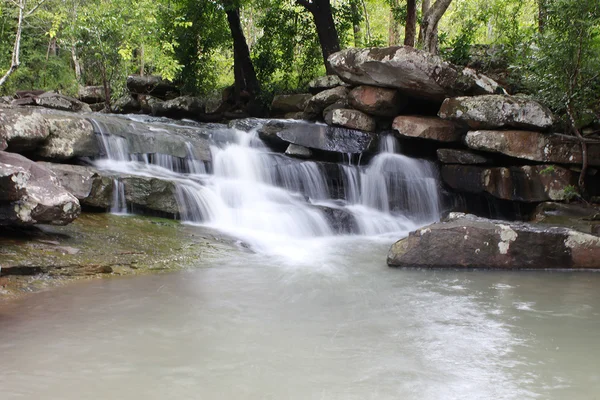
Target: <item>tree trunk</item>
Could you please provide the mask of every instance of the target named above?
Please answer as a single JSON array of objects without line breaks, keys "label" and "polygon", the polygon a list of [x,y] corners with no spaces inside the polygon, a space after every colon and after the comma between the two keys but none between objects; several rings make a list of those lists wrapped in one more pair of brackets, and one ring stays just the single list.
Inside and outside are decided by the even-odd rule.
[{"label": "tree trunk", "polygon": [[81,76],[82,74],[81,65],[77,56],[76,46],[73,44],[71,47],[71,55],[74,67],[76,79],[79,84],[81,84]]},{"label": "tree trunk", "polygon": [[327,60],[330,55],[340,50],[339,40],[332,14],[331,6],[329,0],[313,0],[311,3],[306,0],[297,0],[297,3],[303,6],[312,14],[321,47],[324,63],[328,74],[334,74],[334,72],[329,64]]},{"label": "tree trunk", "polygon": [[242,29],[239,12],[239,8],[226,9],[227,18],[233,41],[234,51],[234,70],[238,68],[235,78],[236,91],[246,90],[252,96],[256,95],[259,91],[260,86],[250,57],[249,49]]},{"label": "tree trunk", "polygon": [[430,0],[422,0],[422,16],[424,16],[426,14],[430,7]]},{"label": "tree trunk", "polygon": [[414,47],[415,43],[416,35],[416,25],[417,15],[416,0],[407,0],[407,15],[405,28],[405,32],[404,45]]},{"label": "tree trunk", "polygon": [[400,38],[400,31],[399,22],[396,17],[397,13],[397,9],[399,6],[399,0],[391,0],[390,3],[389,24],[388,35],[388,46],[395,46],[399,44]]},{"label": "tree trunk", "polygon": [[11,64],[8,70],[2,78],[0,78],[0,86],[2,86],[20,65],[20,47],[23,21],[24,17],[24,0],[19,0],[18,6],[18,14],[17,29],[12,53]]},{"label": "tree trunk", "polygon": [[437,54],[438,50],[438,23],[446,11],[452,1],[453,0],[437,0],[427,11],[423,16],[419,34],[419,45],[425,50],[433,54]]},{"label": "tree trunk", "polygon": [[539,33],[543,33],[547,16],[547,1],[549,0],[538,0],[538,29]]},{"label": "tree trunk", "polygon": [[361,11],[359,5],[359,0],[351,0],[350,3],[353,27],[354,43],[354,47],[360,48],[363,45],[361,28],[360,23],[362,19]]}]

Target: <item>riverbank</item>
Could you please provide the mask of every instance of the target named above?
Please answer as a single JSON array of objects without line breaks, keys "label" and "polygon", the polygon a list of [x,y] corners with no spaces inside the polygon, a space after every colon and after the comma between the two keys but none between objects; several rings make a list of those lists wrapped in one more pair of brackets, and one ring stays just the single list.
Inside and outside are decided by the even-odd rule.
[{"label": "riverbank", "polygon": [[28,228],[4,228],[0,234],[0,301],[62,285],[75,280],[168,272],[202,265],[227,252],[243,249],[239,240],[230,238],[208,228],[182,224],[177,221],[160,218],[93,213],[84,213],[71,224],[64,226],[40,225]]}]

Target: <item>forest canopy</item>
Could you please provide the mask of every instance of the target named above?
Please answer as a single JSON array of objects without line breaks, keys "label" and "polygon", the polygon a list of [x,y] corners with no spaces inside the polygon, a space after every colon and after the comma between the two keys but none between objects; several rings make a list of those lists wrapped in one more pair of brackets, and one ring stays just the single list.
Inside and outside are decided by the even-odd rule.
[{"label": "forest canopy", "polygon": [[[577,122],[599,112],[600,82],[600,1],[590,0],[243,0],[0,0],[0,76],[7,76],[0,83],[0,91],[5,95],[20,89],[59,90],[67,94],[76,94],[81,85],[105,85],[114,99],[122,95],[126,76],[130,74],[156,74],[175,82],[188,94],[209,95],[242,79],[251,90],[266,98],[273,94],[302,91],[311,79],[326,73],[325,56],[342,48],[382,46],[407,44],[439,54],[449,61],[478,68],[498,79],[513,93],[528,92],[566,116],[570,110]],[[16,42],[19,46],[15,61]]]}]

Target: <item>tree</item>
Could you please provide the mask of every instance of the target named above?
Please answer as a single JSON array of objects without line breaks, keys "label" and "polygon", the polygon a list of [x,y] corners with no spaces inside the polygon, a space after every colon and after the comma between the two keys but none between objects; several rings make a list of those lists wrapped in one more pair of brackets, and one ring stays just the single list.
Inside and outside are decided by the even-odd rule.
[{"label": "tree", "polygon": [[[12,0],[9,2],[17,7],[17,25],[11,59],[11,65],[4,75],[0,79],[0,88],[19,67],[21,63],[20,60],[21,43],[23,26],[24,20],[33,14],[46,0],[39,0],[32,6],[28,7],[27,0]],[[7,3],[10,1],[6,0],[4,1]]]},{"label": "tree", "polygon": [[417,9],[416,4],[416,0],[407,0],[407,5],[405,31],[404,45],[414,47],[415,43],[416,35]]},{"label": "tree", "polygon": [[440,20],[450,5],[453,0],[438,0],[424,12],[421,23],[418,41],[419,45],[424,49],[433,54],[438,54],[438,25]]},{"label": "tree", "polygon": [[330,1],[328,0],[296,0],[297,3],[302,6],[312,14],[321,47],[323,59],[328,74],[334,74],[334,72],[329,64],[327,60],[330,55],[340,50],[339,38],[334,21]]}]

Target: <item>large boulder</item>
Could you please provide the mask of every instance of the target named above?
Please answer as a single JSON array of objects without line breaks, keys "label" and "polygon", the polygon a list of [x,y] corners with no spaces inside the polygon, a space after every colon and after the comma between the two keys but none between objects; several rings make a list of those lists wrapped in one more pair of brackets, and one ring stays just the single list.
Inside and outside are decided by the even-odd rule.
[{"label": "large boulder", "polygon": [[448,98],[444,101],[438,114],[442,118],[464,122],[474,129],[515,128],[537,130],[547,130],[553,125],[553,117],[551,111],[537,102],[527,98],[504,95],[482,95],[484,96]]},{"label": "large boulder", "polygon": [[159,76],[151,75],[142,76],[138,75],[131,75],[127,77],[126,85],[129,92],[135,94],[150,95],[162,99],[171,99],[179,96],[180,90],[173,84],[163,79]]},{"label": "large boulder", "polygon": [[49,134],[45,141],[40,145],[36,152],[39,157],[60,161],[84,157],[95,157],[99,155],[100,150],[93,126],[87,119],[69,116],[47,114],[45,117],[46,123],[49,129]]},{"label": "large boulder", "polygon": [[522,223],[509,223],[468,216],[462,215],[452,215],[450,221],[433,224],[410,233],[408,237],[395,243],[388,253],[387,262],[390,267],[454,268],[491,268],[514,269],[567,269],[600,268],[600,237],[565,228],[553,227]]},{"label": "large boulder", "polygon": [[138,99],[130,94],[126,94],[115,101],[112,105],[112,112],[122,114],[136,113],[140,111],[142,106]]},{"label": "large boulder", "polygon": [[345,86],[346,84],[336,75],[325,75],[327,76],[318,77],[310,81],[308,85],[309,91],[313,95],[326,90],[334,88],[340,86]]},{"label": "large boulder", "polygon": [[347,88],[341,86],[326,90],[325,90],[317,94],[310,99],[308,101],[304,110],[306,118],[311,119],[319,118],[322,114],[325,108],[335,103],[345,102],[347,103],[349,93]]},{"label": "large boulder", "polygon": [[274,115],[283,115],[288,113],[303,112],[305,108],[308,101],[312,98],[312,94],[307,94],[301,93],[303,94],[278,95],[274,96],[271,106],[271,113]]},{"label": "large boulder", "polygon": [[444,165],[441,170],[442,180],[455,191],[479,194],[486,192],[500,199],[527,202],[560,201],[569,199],[570,191],[577,181],[577,174],[567,169],[552,165],[517,166],[511,167],[497,167],[489,168],[465,165]]},{"label": "large boulder", "polygon": [[8,149],[16,152],[33,150],[48,137],[50,131],[43,114],[31,108],[0,108],[0,150]]},{"label": "large boulder", "polygon": [[[500,153],[510,156],[539,162],[567,164],[582,164],[581,146],[576,137],[558,134],[545,134],[537,132],[514,130],[495,131],[489,130],[469,131],[465,137],[466,145],[472,149]],[[600,166],[600,143],[588,143],[587,148],[589,165]]]},{"label": "large boulder", "polygon": [[36,105],[48,108],[66,111],[79,112],[92,112],[91,108],[85,103],[74,98],[57,93],[51,92],[47,92],[33,98]]},{"label": "large boulder", "polygon": [[152,114],[156,116],[163,116],[171,118],[185,118],[198,119],[201,115],[205,113],[206,108],[203,100],[199,98],[191,96],[183,96],[162,102],[156,102],[151,105]]},{"label": "large boulder", "polygon": [[367,85],[394,88],[415,97],[441,102],[447,97],[466,95],[488,94],[504,92],[496,82],[470,69],[456,66],[444,61],[439,57],[426,52],[406,46],[395,46],[397,47],[361,49],[353,48],[343,50],[330,55],[328,60],[333,69],[344,81],[358,85]]},{"label": "large boulder", "polygon": [[395,117],[407,103],[406,98],[402,97],[397,90],[393,89],[363,85],[355,88],[350,91],[348,99],[351,106],[356,109],[371,115],[386,117]]},{"label": "large boulder", "polygon": [[274,120],[267,123],[258,130],[259,137],[269,143],[276,146],[285,148],[291,143],[313,149],[335,152],[346,154],[350,153],[355,154],[367,151],[374,147],[376,140],[376,135],[372,133],[356,130],[319,124],[315,124],[302,122],[287,122]]},{"label": "large boulder", "polygon": [[83,102],[88,104],[92,104],[101,103],[105,101],[105,91],[103,86],[80,86],[78,92],[79,100]]},{"label": "large boulder", "polygon": [[466,131],[463,127],[451,121],[443,120],[437,117],[417,116],[397,116],[393,122],[392,127],[400,136],[433,140],[443,142],[454,142],[460,140]]},{"label": "large boulder", "polygon": [[65,225],[76,219],[80,212],[80,206],[78,200],[61,186],[55,175],[49,170],[37,164],[18,154],[0,151],[0,225],[30,225],[40,223],[59,225]]},{"label": "large boulder", "polygon": [[370,116],[360,111],[351,109],[334,109],[325,116],[325,122],[329,125],[334,125],[348,128],[350,129],[370,132],[374,132],[376,128],[376,121]]},{"label": "large boulder", "polygon": [[441,163],[448,164],[464,164],[468,165],[487,164],[491,162],[490,159],[481,155],[470,151],[459,149],[437,149],[437,155],[438,159]]}]

